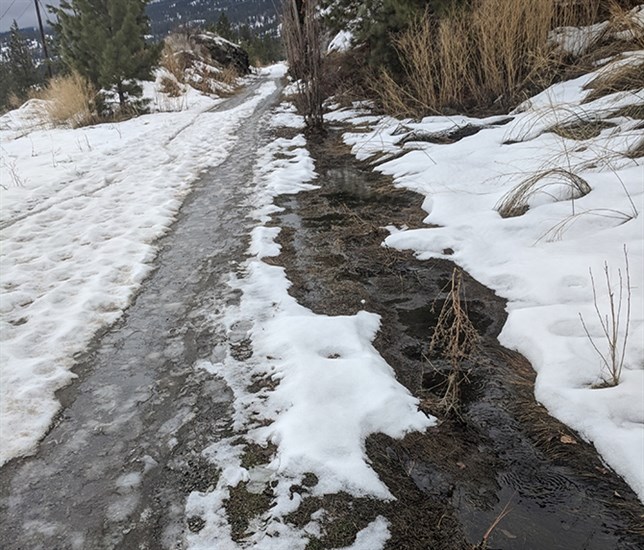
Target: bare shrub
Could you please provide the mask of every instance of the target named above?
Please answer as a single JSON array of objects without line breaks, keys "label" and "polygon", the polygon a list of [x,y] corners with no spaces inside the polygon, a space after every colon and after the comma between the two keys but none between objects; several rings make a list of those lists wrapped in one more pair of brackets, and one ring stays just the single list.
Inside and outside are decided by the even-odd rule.
[{"label": "bare shrub", "polygon": [[89,81],[77,73],[73,73],[69,75],[58,76],[51,79],[42,93],[42,99],[47,100],[46,113],[51,122],[55,124],[69,124],[73,127],[79,127],[95,123],[97,119],[94,110],[94,103],[97,95],[96,91]]},{"label": "bare shrub", "polygon": [[598,300],[596,283],[591,269],[589,269],[593,292],[593,299],[595,311],[603,333],[606,351],[601,351],[594,338],[591,334],[581,313],[579,315],[584,330],[593,348],[600,358],[602,363],[602,368],[607,372],[608,377],[604,382],[610,386],[615,386],[619,384],[623,368],[627,343],[629,335],[631,308],[631,297],[630,274],[627,248],[624,244],[623,250],[625,266],[624,273],[618,267],[618,287],[617,292],[614,288],[608,263],[604,262],[604,272],[605,282],[608,294],[607,312],[602,312]]},{"label": "bare shrub", "polygon": [[[536,173],[523,181],[505,195],[499,202],[496,207],[500,215],[505,218],[519,216],[525,213],[529,208],[529,200],[540,192],[549,195],[555,200],[571,200],[574,215],[574,200],[584,196],[591,191],[591,187],[584,179],[570,171],[562,168],[553,168]],[[567,196],[552,193],[552,187],[559,187],[564,186]]]},{"label": "bare shrub", "polygon": [[447,292],[447,296],[439,314],[429,347],[429,356],[438,353],[450,363],[450,370],[444,388],[443,396],[438,404],[439,409],[445,414],[458,411],[460,407],[460,387],[467,379],[467,375],[462,366],[465,361],[471,359],[477,351],[479,345],[480,337],[468,316],[462,295],[462,272],[455,267]]},{"label": "bare shrub", "polygon": [[322,62],[321,53],[320,25],[317,0],[283,0],[283,38],[291,72],[298,83],[298,92],[307,127],[313,130],[321,130],[323,126]]}]

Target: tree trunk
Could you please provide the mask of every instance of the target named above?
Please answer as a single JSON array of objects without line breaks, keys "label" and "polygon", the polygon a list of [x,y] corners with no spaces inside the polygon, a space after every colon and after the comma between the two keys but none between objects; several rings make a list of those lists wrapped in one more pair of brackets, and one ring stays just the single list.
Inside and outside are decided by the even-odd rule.
[{"label": "tree trunk", "polygon": [[126,102],[125,94],[120,81],[117,86],[117,90],[119,99],[119,103],[121,107],[124,107]]}]

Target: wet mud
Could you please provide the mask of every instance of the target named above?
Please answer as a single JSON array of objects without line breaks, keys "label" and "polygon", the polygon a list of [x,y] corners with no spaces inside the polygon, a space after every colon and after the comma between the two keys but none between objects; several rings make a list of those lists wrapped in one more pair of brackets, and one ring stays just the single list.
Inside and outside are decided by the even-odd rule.
[{"label": "wet mud", "polygon": [[505,301],[464,273],[463,282],[467,314],[480,336],[477,356],[463,366],[466,376],[460,387],[458,414],[441,414],[439,404],[450,365],[431,352],[429,344],[455,265],[445,260],[419,261],[411,254],[382,247],[387,225],[422,227],[421,195],[394,188],[390,179],[373,172],[372,167],[356,161],[341,143],[339,127],[322,140],[308,140],[316,162],[319,190],[281,198],[277,203],[285,209],[272,223],[283,228],[279,238],[283,254],[274,260],[284,267],[293,285],[290,291],[301,304],[320,314],[339,315],[354,314],[362,308],[381,314],[382,324],[375,346],[395,370],[399,381],[420,399],[422,409],[438,417],[440,423],[423,434],[410,434],[400,442],[379,434],[368,439],[367,450],[373,466],[398,500],[388,503],[340,495],[304,499],[302,506],[289,520],[304,525],[312,512],[323,506],[334,519],[326,528],[326,538],[310,542],[309,548],[333,548],[351,544],[356,533],[381,513],[391,521],[391,535],[387,548],[396,549],[597,549],[644,549],[643,508],[629,487],[603,464],[592,446],[551,416],[533,399],[534,371],[520,354],[500,347],[496,339],[506,319]]}]

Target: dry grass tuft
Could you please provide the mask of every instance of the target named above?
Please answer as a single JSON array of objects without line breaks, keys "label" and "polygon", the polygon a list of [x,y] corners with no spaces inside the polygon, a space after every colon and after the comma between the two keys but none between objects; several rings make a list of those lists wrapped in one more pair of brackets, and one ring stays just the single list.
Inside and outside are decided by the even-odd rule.
[{"label": "dry grass tuft", "polygon": [[160,80],[160,91],[166,94],[170,97],[179,97],[183,94],[183,90],[181,84],[174,78],[166,76],[162,76]]},{"label": "dry grass tuft", "polygon": [[[609,25],[606,34],[614,36],[621,41],[632,45],[632,49],[644,49],[644,19],[640,16],[644,11],[644,7],[640,6],[630,10],[620,5],[617,1],[613,0],[609,6]],[[638,16],[637,10],[640,10],[640,15]]]},{"label": "dry grass tuft", "polygon": [[179,82],[183,82],[185,78],[185,72],[190,66],[192,62],[191,46],[187,35],[182,33],[176,33],[168,36],[165,40],[160,60],[160,65],[170,72]]},{"label": "dry grass tuft", "polygon": [[68,75],[55,77],[50,80],[47,86],[42,92],[42,99],[47,101],[46,113],[50,121],[55,124],[69,124],[74,128],[91,124],[98,122],[93,107],[97,92],[88,80],[76,73]]},{"label": "dry grass tuft", "polygon": [[644,89],[644,60],[633,60],[605,70],[586,85],[584,89],[590,89],[591,91],[584,100],[584,103],[590,102],[605,96],[619,92],[637,92]]},{"label": "dry grass tuft", "polygon": [[[552,168],[532,175],[506,194],[497,204],[496,209],[503,218],[514,217],[524,214],[529,208],[530,199],[539,194],[545,194],[556,200],[573,200],[573,215],[574,213],[574,200],[584,196],[592,190],[590,186],[582,177],[562,168]],[[560,192],[553,192],[558,188]]]},{"label": "dry grass tuft", "polygon": [[644,158],[644,138],[641,138],[638,143],[628,150],[625,156],[632,159],[640,158]]},{"label": "dry grass tuft", "polygon": [[637,105],[632,105],[624,107],[612,113],[610,117],[622,117],[629,118],[637,120],[644,120],[644,103]]},{"label": "dry grass tuft", "polygon": [[223,69],[218,73],[214,75],[215,79],[227,85],[236,86],[237,82],[240,77],[239,73],[234,67],[230,66]]},{"label": "dry grass tuft", "polygon": [[547,130],[565,139],[581,141],[595,138],[599,136],[603,130],[615,127],[615,124],[600,120],[580,120],[573,122],[556,125]]}]

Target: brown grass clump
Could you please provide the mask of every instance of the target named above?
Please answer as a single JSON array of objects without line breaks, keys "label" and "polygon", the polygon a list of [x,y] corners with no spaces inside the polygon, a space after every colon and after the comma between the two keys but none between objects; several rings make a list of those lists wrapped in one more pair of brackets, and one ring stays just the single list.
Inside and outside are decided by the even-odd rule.
[{"label": "brown grass clump", "polygon": [[88,80],[77,73],[73,73],[69,75],[55,77],[50,80],[40,96],[47,101],[46,113],[51,122],[55,124],[69,124],[74,128],[95,123],[96,117],[93,107],[97,92]]},{"label": "brown grass clump", "polygon": [[386,70],[371,84],[386,110],[398,115],[415,115],[443,111],[447,109],[495,103],[506,106],[518,100],[524,90],[536,84],[542,87],[549,84],[560,70],[566,53],[555,51],[548,41],[549,32],[557,26],[589,23],[597,16],[599,0],[587,0],[582,3],[562,3],[555,0],[475,0],[469,8],[454,8],[437,21],[427,15],[418,21],[407,31],[394,39],[405,73],[405,82],[400,83]]},{"label": "brown grass clump", "polygon": [[[529,208],[529,199],[539,193],[550,194],[548,187],[557,186],[562,184],[568,188],[568,195],[565,199],[573,200],[573,215],[574,213],[574,200],[584,196],[591,191],[591,187],[584,179],[570,171],[560,168],[554,168],[537,173],[526,179],[505,195],[497,205],[496,209],[503,218],[514,217],[524,214]],[[554,196],[554,200],[562,200],[562,197]]]},{"label": "brown grass clump", "polygon": [[630,91],[636,92],[644,89],[644,60],[629,60],[613,68],[607,68],[600,74],[587,84],[585,88],[591,90],[584,100],[584,104],[614,93]]},{"label": "brown grass clump", "polygon": [[176,78],[178,82],[183,82],[185,76],[185,72],[191,64],[191,53],[192,47],[189,41],[188,35],[184,33],[175,33],[170,35],[165,39],[160,61],[160,65],[170,72]]},{"label": "brown grass clump", "polygon": [[644,157],[644,138],[641,138],[638,143],[631,148],[627,151],[626,156],[631,159],[642,158]]},{"label": "brown grass clump", "polygon": [[615,127],[615,124],[600,120],[580,120],[578,121],[555,125],[548,130],[565,139],[581,141],[595,138],[599,136],[603,130]]},{"label": "brown grass clump", "polygon": [[166,94],[171,97],[180,97],[183,93],[183,91],[180,83],[174,78],[163,76],[160,80],[160,91]]},{"label": "brown grass clump", "polygon": [[170,34],[165,40],[160,63],[174,78],[166,77],[161,80],[161,91],[173,97],[179,97],[184,91],[180,85],[186,84],[203,93],[208,94],[216,93],[221,96],[232,95],[237,89],[240,75],[236,68],[232,66],[220,67],[220,64],[213,60],[206,48],[194,42],[187,30]]},{"label": "brown grass clump", "polygon": [[221,70],[221,72],[215,74],[214,77],[218,81],[231,86],[236,86],[238,80],[240,76],[238,71],[234,67],[230,66]]}]

